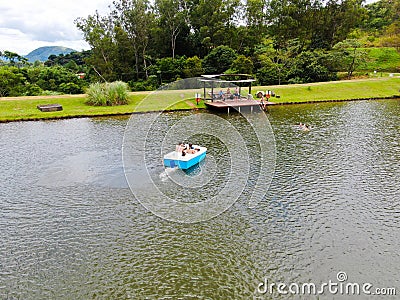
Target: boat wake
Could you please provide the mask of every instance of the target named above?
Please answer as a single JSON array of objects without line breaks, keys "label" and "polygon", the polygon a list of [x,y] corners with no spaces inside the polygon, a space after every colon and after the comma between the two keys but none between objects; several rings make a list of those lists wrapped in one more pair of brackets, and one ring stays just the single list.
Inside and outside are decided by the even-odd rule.
[{"label": "boat wake", "polygon": [[164,171],[159,174],[159,177],[162,182],[166,182],[175,172],[179,170],[178,168],[165,168]]}]

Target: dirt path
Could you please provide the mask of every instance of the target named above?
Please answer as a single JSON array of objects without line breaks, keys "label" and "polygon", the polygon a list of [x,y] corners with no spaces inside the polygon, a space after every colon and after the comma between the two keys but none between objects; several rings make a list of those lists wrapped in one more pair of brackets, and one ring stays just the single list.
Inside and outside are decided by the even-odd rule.
[{"label": "dirt path", "polygon": [[[338,84],[346,82],[357,82],[368,81],[375,80],[373,81],[386,80],[390,77],[377,77],[375,78],[355,79],[347,80],[343,80],[323,82],[312,83],[302,84],[280,85],[260,86],[252,86],[253,90],[261,89],[260,90],[268,88],[270,90],[279,88],[281,89],[286,87],[290,88],[298,86],[310,86],[330,84]],[[0,101],[25,100],[36,100],[55,99],[78,98],[84,98],[88,95],[84,94],[77,94],[75,95],[65,94],[63,95],[36,96],[29,96],[7,97],[0,97]],[[137,92],[130,92],[129,95],[147,95],[153,92],[150,91],[141,91]],[[197,107],[192,103],[188,102],[186,103],[192,107]],[[171,92],[177,92],[172,90]],[[396,75],[395,77],[400,77]]]},{"label": "dirt path", "polygon": [[39,96],[28,96],[8,97],[0,97],[0,101],[22,100],[32,100],[51,99],[59,99],[64,98],[62,99],[69,98],[79,98],[86,97],[86,94],[77,94],[75,95],[59,95]]},{"label": "dirt path", "polygon": [[[74,95],[68,94],[64,94],[62,95],[50,95],[44,96],[46,95],[40,96],[27,96],[7,97],[0,97],[0,101],[4,101],[21,100],[33,100],[52,99],[57,99],[76,98],[84,98],[88,96],[85,94],[72,94]],[[128,94],[132,94],[139,95],[141,94],[146,95],[150,93],[151,92],[145,91],[141,92],[131,92]]]},{"label": "dirt path", "polygon": [[195,108],[196,108],[196,105],[191,102],[187,100],[187,101],[184,102],[190,106],[190,107]]}]

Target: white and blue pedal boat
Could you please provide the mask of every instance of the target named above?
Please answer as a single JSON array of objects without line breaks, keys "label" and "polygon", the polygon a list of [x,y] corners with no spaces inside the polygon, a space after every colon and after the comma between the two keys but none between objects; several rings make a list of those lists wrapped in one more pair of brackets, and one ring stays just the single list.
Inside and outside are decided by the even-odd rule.
[{"label": "white and blue pedal boat", "polygon": [[182,152],[173,151],[165,155],[164,156],[164,166],[168,167],[173,168],[177,167],[184,170],[188,169],[202,161],[206,156],[207,148],[205,147],[200,146],[196,145],[192,145],[194,149],[200,149],[194,152],[196,153],[187,153],[183,156],[182,157]]}]

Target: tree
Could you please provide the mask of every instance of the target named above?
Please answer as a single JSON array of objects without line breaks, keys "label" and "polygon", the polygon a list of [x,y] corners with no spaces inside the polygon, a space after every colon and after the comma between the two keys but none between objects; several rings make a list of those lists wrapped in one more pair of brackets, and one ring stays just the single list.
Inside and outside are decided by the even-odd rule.
[{"label": "tree", "polygon": [[[273,40],[267,40],[261,45],[259,47],[256,52],[258,63],[263,69],[264,67],[263,73],[267,70],[272,71],[276,74],[270,78],[277,78],[278,80],[276,83],[280,85],[283,77],[283,73],[287,70],[290,62],[292,58],[296,56],[300,51],[300,47],[298,39],[294,39],[286,42],[286,47],[280,47],[277,45],[273,45],[276,44]],[[264,74],[263,77],[267,77]]]},{"label": "tree", "polygon": [[347,76],[349,80],[356,68],[366,61],[366,51],[360,50],[361,44],[360,42],[354,39],[347,39],[342,42],[338,43],[333,47],[337,54],[337,59],[343,68],[347,70]]},{"label": "tree", "polygon": [[200,58],[196,56],[192,57],[190,57],[186,59],[185,66],[183,72],[185,78],[198,77],[204,74],[204,70],[202,66],[202,62]]},{"label": "tree", "polygon": [[17,96],[21,94],[23,92],[24,88],[24,83],[26,79],[20,72],[18,68],[14,67],[9,67],[5,66],[0,68],[0,95],[1,97],[12,96]]},{"label": "tree", "polygon": [[179,36],[186,24],[188,20],[188,12],[185,6],[186,2],[181,0],[156,0],[155,3],[156,10],[158,14],[160,27],[164,29],[169,37],[172,54],[172,58],[175,59],[175,53],[177,37]]},{"label": "tree", "polygon": [[395,47],[399,52],[400,50],[400,21],[396,21],[389,26],[388,27],[385,32],[385,36],[382,41],[382,45],[388,47]]},{"label": "tree", "polygon": [[269,31],[272,36],[280,48],[284,47],[287,41],[295,38],[299,40],[303,49],[330,49],[333,45],[347,37],[348,33],[360,23],[363,15],[362,0],[330,0],[326,1],[316,0],[271,0],[268,18],[270,20]]},{"label": "tree", "polygon": [[10,65],[19,67],[24,66],[28,64],[28,59],[14,52],[9,51],[5,50],[5,51],[0,53],[0,57],[4,57],[7,61],[8,60]]},{"label": "tree", "polygon": [[114,42],[114,26],[112,18],[109,16],[101,17],[96,10],[96,13],[86,18],[79,18],[74,21],[79,30],[83,31],[84,38],[92,48],[92,55],[87,59],[87,63],[92,66],[96,73],[104,79],[111,81],[115,78],[114,61],[113,61],[116,51],[116,46]]},{"label": "tree", "polygon": [[211,51],[203,60],[203,65],[206,74],[217,74],[222,73],[229,69],[229,68],[237,56],[236,52],[232,49],[226,46],[219,46]]},{"label": "tree", "polygon": [[336,72],[330,71],[325,63],[325,53],[321,51],[304,51],[291,60],[287,76],[288,82],[299,83],[320,82],[332,80],[336,79]]},{"label": "tree", "polygon": [[234,28],[239,18],[238,14],[240,11],[240,0],[192,0],[188,8],[189,10],[189,21],[195,36],[203,47],[208,50],[212,49],[220,45],[232,45],[231,32]]},{"label": "tree", "polygon": [[162,77],[162,81],[167,82],[175,81],[176,80],[183,77],[183,71],[185,67],[186,57],[181,57],[173,59],[172,57],[165,57],[167,58],[158,59],[155,65],[152,66],[151,71],[152,75],[156,75],[158,74]]},{"label": "tree", "polygon": [[269,12],[267,17],[269,21],[269,31],[276,43],[278,48],[282,48],[286,46],[286,42],[290,40],[297,39],[300,41],[303,47],[307,44],[311,37],[311,31],[312,25],[315,21],[313,11],[318,8],[319,4],[318,0],[314,2],[311,0],[305,0],[301,1],[295,0],[271,0],[269,4]]},{"label": "tree", "polygon": [[316,21],[313,26],[313,32],[312,49],[331,49],[334,45],[348,37],[349,33],[361,23],[364,14],[364,10],[362,7],[363,0],[345,0],[341,1],[333,0],[329,0],[319,11],[316,18]]},{"label": "tree", "polygon": [[400,0],[381,0],[369,4],[365,6],[366,12],[366,17],[361,26],[365,29],[372,30],[376,30],[380,32],[384,31],[384,29],[394,22],[398,21],[400,17]]},{"label": "tree", "polygon": [[[135,59],[136,78],[139,79],[141,70],[143,70],[146,78],[148,77],[147,62],[147,53],[149,42],[149,38],[151,30],[155,21],[155,16],[150,10],[150,4],[148,0],[120,0],[118,1],[114,1],[115,8],[112,13],[114,22],[116,23],[120,23],[121,28],[125,31],[134,51]],[[142,63],[144,67],[141,67]]]},{"label": "tree", "polygon": [[232,74],[252,74],[254,66],[252,60],[244,55],[238,55],[234,61],[232,63],[229,70],[226,72],[228,72]]}]

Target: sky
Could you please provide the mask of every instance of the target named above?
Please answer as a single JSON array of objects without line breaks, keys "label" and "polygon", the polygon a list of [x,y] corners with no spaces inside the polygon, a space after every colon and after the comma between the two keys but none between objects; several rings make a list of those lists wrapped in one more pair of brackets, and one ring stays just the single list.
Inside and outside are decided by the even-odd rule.
[{"label": "sky", "polygon": [[[108,7],[112,2],[112,0],[8,0],[0,0],[0,51],[7,50],[21,55],[25,55],[39,47],[46,46],[63,46],[71,48],[78,51],[90,49],[89,45],[83,40],[82,34],[74,24],[74,20],[80,17],[86,17],[95,13],[97,9],[102,16],[110,11]],[[367,4],[378,0],[367,0]]]},{"label": "sky", "polygon": [[20,55],[25,55],[39,47],[44,46],[65,46],[79,51],[91,48],[83,39],[82,33],[78,30],[73,21],[79,17],[86,17],[93,14],[98,10],[100,14],[107,14],[109,10],[108,6],[113,2],[111,0],[25,0],[0,0],[0,51],[6,50],[17,53]]}]

